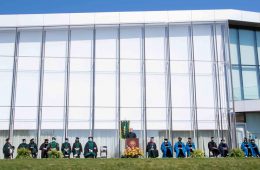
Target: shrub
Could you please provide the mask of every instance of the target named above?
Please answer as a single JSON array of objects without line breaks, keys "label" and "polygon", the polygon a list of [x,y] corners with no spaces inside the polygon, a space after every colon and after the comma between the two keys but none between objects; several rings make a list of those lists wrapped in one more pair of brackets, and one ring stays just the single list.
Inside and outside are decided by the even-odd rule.
[{"label": "shrub", "polygon": [[229,156],[232,157],[244,157],[244,152],[239,148],[234,148],[236,149],[232,149],[230,152]]},{"label": "shrub", "polygon": [[62,153],[59,151],[55,150],[52,150],[48,151],[48,154],[49,158],[62,158]]},{"label": "shrub", "polygon": [[191,158],[204,158],[205,156],[204,152],[203,151],[198,149],[199,150],[193,150],[195,151],[191,152]]},{"label": "shrub", "polygon": [[30,150],[25,148],[22,148],[17,150],[17,154],[16,159],[28,159],[32,158],[31,153],[31,151]]}]

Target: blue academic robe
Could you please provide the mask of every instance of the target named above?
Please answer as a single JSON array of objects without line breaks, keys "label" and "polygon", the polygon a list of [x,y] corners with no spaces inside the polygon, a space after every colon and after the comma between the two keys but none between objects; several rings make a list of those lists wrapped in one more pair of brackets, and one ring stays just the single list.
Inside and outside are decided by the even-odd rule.
[{"label": "blue academic robe", "polygon": [[[241,145],[241,149],[242,149],[246,157],[247,155],[248,157],[248,151],[250,148],[252,155],[253,156],[255,157],[256,155],[253,148],[252,147],[251,143],[247,142],[243,142]],[[247,150],[246,143],[248,145],[248,149]]]},{"label": "blue academic robe", "polygon": [[179,156],[179,152],[180,153],[178,145],[181,145],[182,147],[183,154],[186,156],[186,152],[185,145],[183,142],[178,142],[180,141],[176,142],[174,146],[174,150],[176,153],[176,158],[180,157]]},{"label": "blue academic robe", "polygon": [[[190,147],[188,142],[187,141],[186,146],[187,157],[190,157],[191,153],[190,152]],[[191,146],[192,144],[192,149],[195,150],[196,148],[195,149],[195,145],[192,141]]]},{"label": "blue academic robe", "polygon": [[[161,150],[163,154],[163,156],[161,157],[166,158],[167,149],[164,142],[161,144]],[[169,140],[168,143],[168,149],[170,150],[171,154],[172,155],[173,155],[172,146],[171,142]]]},{"label": "blue academic robe", "polygon": [[[254,151],[252,155],[255,157],[258,155],[260,155],[258,146],[256,146],[258,145],[254,143],[250,143],[251,145],[252,150]],[[257,148],[257,150],[256,152],[254,148]]]}]

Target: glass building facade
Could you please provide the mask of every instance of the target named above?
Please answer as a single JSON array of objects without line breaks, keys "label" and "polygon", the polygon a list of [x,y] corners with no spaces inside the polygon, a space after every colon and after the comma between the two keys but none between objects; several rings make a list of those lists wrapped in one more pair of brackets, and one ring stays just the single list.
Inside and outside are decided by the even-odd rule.
[{"label": "glass building facade", "polygon": [[[227,22],[186,22],[188,23],[128,24],[43,27],[7,28],[0,29],[0,146],[3,146],[5,138],[11,137],[13,145],[17,147],[23,138],[29,139],[35,138],[39,146],[45,138],[55,136],[60,145],[67,136],[72,144],[76,136],[80,137],[80,141],[85,144],[89,135],[93,135],[98,146],[108,146],[108,157],[118,157],[122,154],[124,146],[124,140],[120,139],[120,120],[129,120],[140,141],[141,148],[145,148],[146,143],[150,136],[154,136],[158,147],[165,137],[175,142],[178,136],[182,136],[184,141],[191,136],[198,147],[208,153],[207,144],[211,136],[216,136],[217,141],[223,138],[230,142],[232,136],[231,131],[232,126],[231,115],[233,111],[230,62],[229,57],[229,27]],[[232,69],[235,99],[258,98],[257,80],[253,80],[259,73],[259,66],[256,54],[256,40],[260,41],[260,36],[258,32],[244,30],[230,29]],[[250,60],[244,60],[240,55],[250,54]]]},{"label": "glass building facade", "polygon": [[232,68],[233,88],[234,96],[234,100],[242,100],[259,99],[260,90],[259,87],[259,67],[260,45],[260,31],[252,29],[230,28],[230,49]]}]

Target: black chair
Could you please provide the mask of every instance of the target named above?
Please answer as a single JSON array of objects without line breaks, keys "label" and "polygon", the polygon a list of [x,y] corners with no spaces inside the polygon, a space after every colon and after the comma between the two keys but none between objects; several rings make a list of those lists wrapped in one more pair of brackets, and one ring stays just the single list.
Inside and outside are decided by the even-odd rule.
[{"label": "black chair", "polygon": [[107,146],[101,146],[100,149],[100,158],[107,158]]}]

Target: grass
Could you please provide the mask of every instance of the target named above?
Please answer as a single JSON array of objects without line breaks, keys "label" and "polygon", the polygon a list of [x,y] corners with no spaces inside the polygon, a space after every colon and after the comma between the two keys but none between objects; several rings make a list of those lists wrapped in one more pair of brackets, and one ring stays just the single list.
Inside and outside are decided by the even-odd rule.
[{"label": "grass", "polygon": [[10,170],[14,169],[25,170],[30,169],[41,170],[39,169],[49,170],[58,169],[67,170],[78,169],[76,170],[85,169],[93,169],[91,170],[100,169],[104,170],[115,169],[125,170],[132,169],[172,169],[180,169],[185,170],[189,169],[194,170],[201,170],[208,169],[212,170],[221,169],[221,170],[232,169],[236,170],[243,169],[243,170],[250,169],[259,169],[260,165],[260,159],[252,158],[239,158],[235,159],[229,158],[217,158],[219,159],[211,158],[204,158],[198,159],[199,158],[195,159],[69,159],[71,160],[63,159],[43,159],[31,160],[33,159],[25,160],[0,160],[0,170],[5,169]]}]

